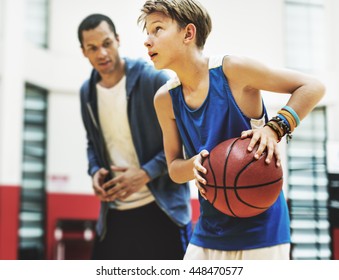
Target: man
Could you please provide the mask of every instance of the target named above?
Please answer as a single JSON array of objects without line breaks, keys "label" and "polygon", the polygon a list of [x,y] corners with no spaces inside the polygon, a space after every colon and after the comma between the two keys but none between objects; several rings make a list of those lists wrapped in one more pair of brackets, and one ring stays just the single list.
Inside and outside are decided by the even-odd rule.
[{"label": "man", "polygon": [[97,259],[182,259],[191,233],[190,214],[190,196],[188,184],[176,184],[169,179],[163,148],[163,141],[153,104],[153,98],[156,91],[168,80],[168,76],[163,72],[155,70],[152,66],[143,61],[119,57],[120,40],[113,23],[106,15],[92,14],[85,18],[78,27],[78,36],[83,53],[94,68],[90,77],[81,87],[81,109],[83,122],[86,130],[88,143],[87,152],[89,167],[88,172],[92,179],[94,192],[101,201],[100,214],[97,225],[97,233],[92,258]]}]

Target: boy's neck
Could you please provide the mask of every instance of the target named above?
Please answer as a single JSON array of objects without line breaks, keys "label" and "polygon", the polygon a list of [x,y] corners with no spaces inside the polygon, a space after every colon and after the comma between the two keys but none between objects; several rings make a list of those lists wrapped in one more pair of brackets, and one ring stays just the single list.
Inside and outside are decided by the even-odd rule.
[{"label": "boy's neck", "polygon": [[209,64],[209,58],[202,55],[201,56],[192,58],[190,59],[185,59],[183,63],[179,66],[177,71],[175,71],[182,85],[187,88],[194,88],[198,85],[201,80],[205,79],[207,74],[208,74]]}]

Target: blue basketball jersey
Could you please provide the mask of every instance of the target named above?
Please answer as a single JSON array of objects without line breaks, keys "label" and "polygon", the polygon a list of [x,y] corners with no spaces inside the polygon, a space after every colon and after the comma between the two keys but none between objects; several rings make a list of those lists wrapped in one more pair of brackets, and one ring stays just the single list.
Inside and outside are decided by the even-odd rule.
[{"label": "blue basketball jersey", "polygon": [[[249,118],[242,113],[233,96],[226,77],[223,72],[222,65],[223,57],[209,58],[209,90],[206,98],[201,106],[194,110],[190,109],[185,102],[180,81],[176,78],[170,80],[167,84],[171,96],[177,125],[187,157],[189,158],[197,154],[204,149],[210,151],[219,143],[230,138],[239,137],[242,131],[262,126],[267,122],[267,116],[265,106],[262,118],[257,120]],[[225,215],[216,209],[206,200],[199,195],[200,207],[200,215],[190,242],[201,247],[220,250],[241,250],[259,248],[290,242],[290,231],[287,204],[282,191],[279,197],[272,207],[263,213],[254,217],[246,218],[236,218]]]}]

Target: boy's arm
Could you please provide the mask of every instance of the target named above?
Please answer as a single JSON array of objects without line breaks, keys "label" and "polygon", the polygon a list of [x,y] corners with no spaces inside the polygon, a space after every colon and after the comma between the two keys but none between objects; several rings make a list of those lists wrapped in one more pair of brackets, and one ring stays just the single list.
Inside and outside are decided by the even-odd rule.
[{"label": "boy's arm", "polygon": [[301,120],[313,109],[323,96],[325,91],[324,85],[314,77],[303,73],[287,69],[279,69],[267,67],[267,66],[252,59],[240,57],[231,57],[228,63],[232,66],[227,70],[227,62],[224,66],[224,73],[231,79],[237,79],[238,83],[240,83],[243,89],[254,88],[252,89],[263,90],[270,92],[283,93],[292,94],[287,104],[295,110]]},{"label": "boy's arm", "polygon": [[158,119],[162,130],[163,136],[164,147],[167,165],[169,174],[172,180],[177,183],[184,183],[194,179],[193,170],[193,165],[194,157],[190,159],[185,160],[184,157],[182,144],[179,133],[176,123],[172,106],[172,101],[166,85],[164,85],[159,89],[154,98],[154,104]]},{"label": "boy's arm", "polygon": [[[278,69],[270,68],[263,64],[249,58],[237,57],[230,57],[224,60],[223,69],[225,74],[232,83],[237,85],[237,94],[242,96],[238,96],[238,100],[243,100],[247,98],[250,93],[256,94],[260,95],[260,90],[279,93],[291,94],[287,104],[289,107],[293,108],[301,121],[313,109],[323,96],[325,91],[323,84],[313,77],[299,72],[286,69]],[[242,134],[243,137],[253,137],[249,145],[249,149],[253,149],[257,141],[261,141],[257,153],[259,157],[266,147],[268,148],[267,162],[269,163],[274,153],[280,158],[276,143],[277,135],[267,126],[258,130],[253,130],[247,131]]]}]

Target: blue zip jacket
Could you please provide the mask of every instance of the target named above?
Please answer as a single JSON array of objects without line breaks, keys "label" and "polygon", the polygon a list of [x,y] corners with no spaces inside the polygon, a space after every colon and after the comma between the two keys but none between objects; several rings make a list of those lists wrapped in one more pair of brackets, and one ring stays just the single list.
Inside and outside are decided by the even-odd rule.
[{"label": "blue zip jacket", "polygon": [[[152,179],[147,185],[154,196],[157,204],[176,224],[182,227],[191,222],[190,192],[188,184],[176,184],[169,178],[166,161],[163,148],[163,142],[162,133],[153,104],[153,99],[156,92],[169,78],[165,72],[155,70],[147,61],[124,58],[125,64],[127,103],[128,118],[133,140],[140,165],[148,174]],[[100,126],[97,105],[97,96],[96,85],[101,78],[97,71],[93,69],[90,77],[82,86],[80,91],[82,119],[87,133],[87,141],[88,173],[91,177],[102,167],[110,171],[110,163],[108,159],[103,137]],[[100,213],[97,225],[97,233],[103,238],[106,230],[105,225],[106,216],[108,208],[108,203],[101,201]]]}]

